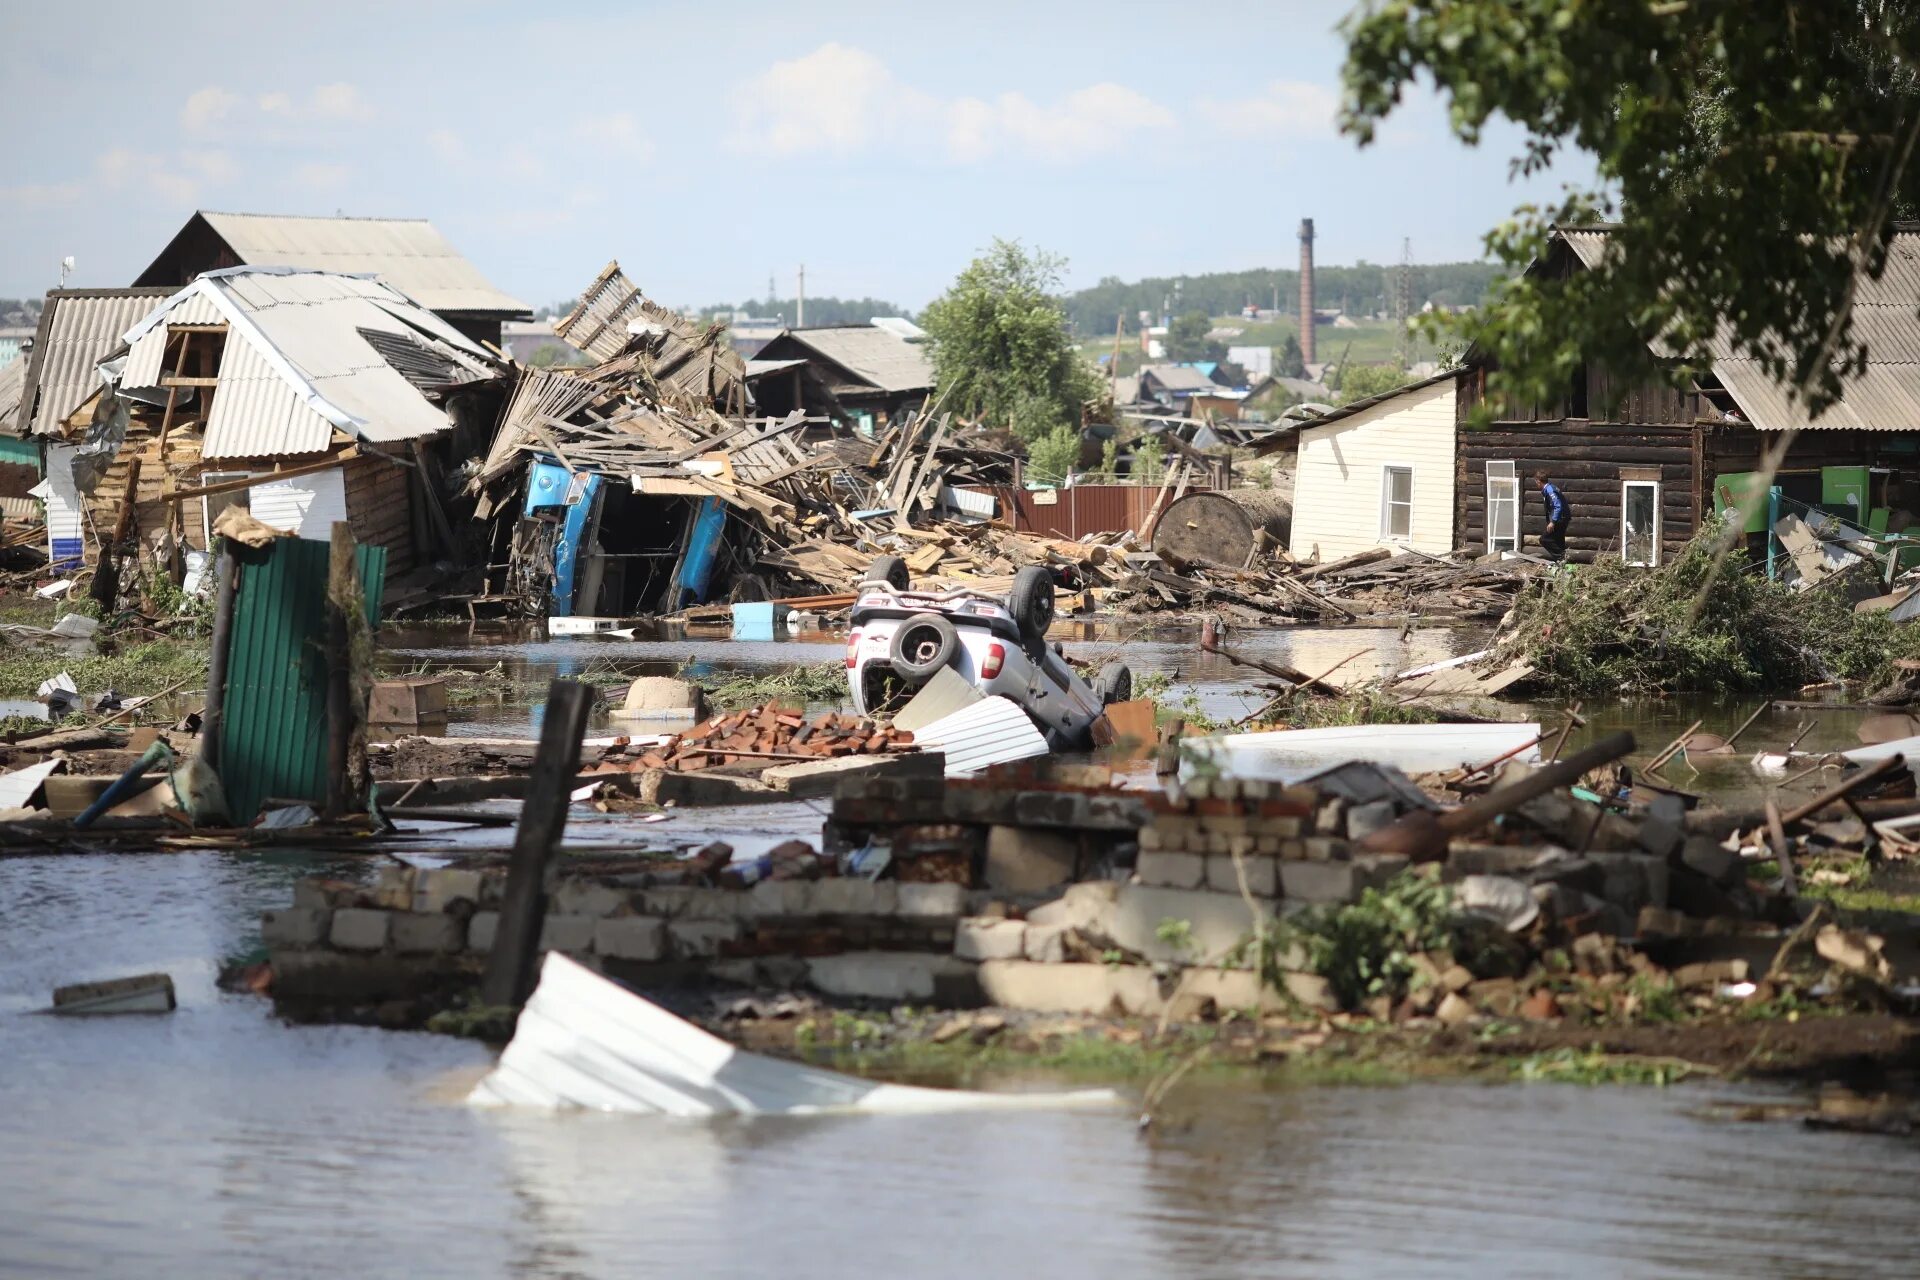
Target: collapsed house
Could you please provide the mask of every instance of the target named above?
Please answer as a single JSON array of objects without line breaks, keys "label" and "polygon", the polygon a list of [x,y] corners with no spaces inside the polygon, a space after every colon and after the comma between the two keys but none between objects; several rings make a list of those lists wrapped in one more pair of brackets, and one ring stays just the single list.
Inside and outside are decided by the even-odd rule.
[{"label": "collapsed house", "polygon": [[425,219],[264,215],[198,210],[134,283],[138,286],[181,287],[207,272],[240,266],[300,268],[378,278],[474,341],[500,348],[503,322],[531,319],[530,307],[495,287]]},{"label": "collapsed house", "polygon": [[899,421],[925,404],[934,386],[933,368],[924,346],[903,336],[896,328],[871,323],[786,329],[767,343],[755,355],[755,397],[762,411],[774,416],[799,411],[811,417],[834,417],[867,435]]},{"label": "collapsed house", "polygon": [[336,520],[349,523],[358,542],[386,547],[389,577],[460,549],[442,493],[444,459],[477,453],[499,408],[498,363],[490,353],[394,288],[362,277],[293,268],[240,267],[206,273],[165,299],[124,332],[125,348],[99,364],[94,392],[61,419],[40,422],[47,444],[49,547],[56,566],[93,565],[109,547],[177,568],[185,554],[207,549],[215,519],[229,505],[244,506],[264,524],[323,540]]}]

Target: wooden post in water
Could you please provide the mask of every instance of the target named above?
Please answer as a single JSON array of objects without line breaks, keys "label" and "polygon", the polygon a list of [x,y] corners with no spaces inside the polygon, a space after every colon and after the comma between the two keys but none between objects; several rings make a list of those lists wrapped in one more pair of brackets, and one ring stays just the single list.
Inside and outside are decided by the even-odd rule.
[{"label": "wooden post in water", "polygon": [[564,830],[572,783],[578,772],[582,737],[594,694],[589,687],[574,681],[555,679],[549,685],[540,741],[520,816],[494,941],[481,987],[481,998],[486,1005],[519,1007],[532,990],[537,949],[545,914],[547,870]]},{"label": "wooden post in water", "polygon": [[345,603],[356,598],[355,547],[350,527],[345,521],[332,524],[326,606],[327,626],[326,656],[328,672],[327,703],[328,740],[326,817],[337,819],[357,808],[348,757],[353,727],[350,626]]},{"label": "wooden post in water", "polygon": [[212,629],[207,695],[203,713],[199,747],[200,758],[218,773],[221,766],[220,754],[224,729],[225,688],[239,569],[232,546],[222,549],[215,562],[216,600]]}]

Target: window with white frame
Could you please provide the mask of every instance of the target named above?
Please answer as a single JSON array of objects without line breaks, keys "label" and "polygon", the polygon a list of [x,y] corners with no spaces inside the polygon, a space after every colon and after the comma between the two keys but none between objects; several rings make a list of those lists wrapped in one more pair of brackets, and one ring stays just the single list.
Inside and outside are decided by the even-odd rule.
[{"label": "window with white frame", "polygon": [[1515,463],[1511,461],[1487,461],[1486,466],[1486,506],[1487,550],[1491,553],[1519,550],[1518,532],[1520,501],[1519,485]]},{"label": "window with white frame", "polygon": [[[202,496],[203,547],[212,547],[211,526],[228,506],[236,506],[250,511],[250,489],[242,487],[221,493]],[[197,483],[206,488],[226,482],[246,479],[252,474],[248,471],[202,472]]]},{"label": "window with white frame", "polygon": [[1383,540],[1407,541],[1411,538],[1413,481],[1413,468],[1409,466],[1387,465],[1382,470],[1381,535]]},{"label": "window with white frame", "polygon": [[1659,563],[1660,541],[1660,484],[1656,481],[1629,480],[1622,483],[1622,518],[1621,541],[1623,557],[1629,565],[1654,566]]}]

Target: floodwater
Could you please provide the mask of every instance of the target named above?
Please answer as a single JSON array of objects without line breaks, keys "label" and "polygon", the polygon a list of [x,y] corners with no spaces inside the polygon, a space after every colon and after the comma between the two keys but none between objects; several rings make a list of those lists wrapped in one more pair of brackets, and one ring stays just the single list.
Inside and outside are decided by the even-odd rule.
[{"label": "floodwater", "polygon": [[[219,960],[251,949],[257,911],[285,903],[308,859],[199,853],[0,858],[0,1275],[114,1277],[725,1277],[893,1275],[917,1277],[1420,1276],[1911,1276],[1920,1272],[1920,1148],[1914,1142],[1710,1119],[1715,1101],[1780,1096],[1763,1090],[1582,1088],[1567,1085],[1272,1089],[1188,1078],[1144,1136],[1128,1110],[678,1123],[648,1118],[469,1111],[457,1100],[491,1060],[483,1046],[421,1034],[280,1025],[262,1000],[214,990]],[[183,1007],[170,1016],[59,1020],[34,1014],[56,984],[161,969],[175,975]]]}]

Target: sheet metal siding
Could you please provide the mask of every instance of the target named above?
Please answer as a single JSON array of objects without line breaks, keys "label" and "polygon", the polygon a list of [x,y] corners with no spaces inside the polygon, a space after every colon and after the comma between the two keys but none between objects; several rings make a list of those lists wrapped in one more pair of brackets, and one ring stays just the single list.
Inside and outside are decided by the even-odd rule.
[{"label": "sheet metal siding", "polygon": [[84,524],[83,505],[73,479],[71,465],[78,446],[50,444],[47,449],[47,479],[50,495],[46,501],[46,520],[50,565],[55,570],[79,568],[84,554],[83,537]]},{"label": "sheet metal siding", "polygon": [[115,294],[104,296],[51,297],[52,311],[43,342],[38,343],[32,357],[36,367],[29,370],[29,381],[33,383],[38,400],[26,425],[29,431],[46,431],[70,415],[102,384],[96,365],[122,343],[125,333],[161,303],[169,291],[162,289],[139,294]]},{"label": "sheet metal siding", "polygon": [[[249,821],[267,797],[323,802],[326,797],[326,594],[330,543],[301,539],[280,539],[260,551],[243,553],[229,656],[221,778],[235,819]],[[362,546],[357,555],[370,626],[377,626],[385,576],[385,548]]]},{"label": "sheet metal siding", "polygon": [[[164,360],[169,335],[168,326],[176,324],[218,324],[226,322],[226,318],[209,298],[196,293],[183,298],[167,311],[161,322],[148,329],[131,347],[120,381],[122,387],[132,389],[159,388],[161,377],[168,371]],[[129,330],[150,312],[144,312],[125,327]]]},{"label": "sheet metal siding", "polygon": [[333,434],[333,424],[312,409],[301,394],[289,384],[252,343],[233,334],[223,354],[219,382],[203,432],[202,455],[205,459],[276,457],[318,453],[327,450]]},{"label": "sheet metal siding", "polygon": [[292,532],[304,539],[330,540],[332,523],[348,520],[343,473],[339,467],[304,476],[258,485],[250,490],[250,512],[254,517],[271,526]]},{"label": "sheet metal siding", "polygon": [[916,742],[936,744],[945,756],[944,772],[949,776],[977,771],[998,763],[1047,754],[1047,742],[1026,712],[1005,697],[991,696],[920,728],[916,735]]}]

